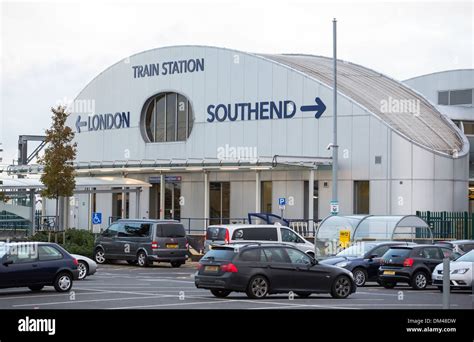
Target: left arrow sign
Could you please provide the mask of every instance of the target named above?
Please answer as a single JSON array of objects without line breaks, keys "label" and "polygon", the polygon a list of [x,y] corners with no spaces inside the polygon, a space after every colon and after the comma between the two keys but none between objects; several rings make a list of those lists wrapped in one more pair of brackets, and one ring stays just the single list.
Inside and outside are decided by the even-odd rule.
[{"label": "left arrow sign", "polygon": [[81,131],[81,127],[88,125],[86,121],[81,121],[81,117],[79,114],[76,121],[76,127],[77,133],[80,133]]}]

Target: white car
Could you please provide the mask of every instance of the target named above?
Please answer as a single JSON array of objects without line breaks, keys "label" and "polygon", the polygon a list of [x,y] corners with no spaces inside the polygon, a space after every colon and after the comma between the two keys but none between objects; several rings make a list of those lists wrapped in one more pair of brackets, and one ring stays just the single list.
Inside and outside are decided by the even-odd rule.
[{"label": "white car", "polygon": [[213,225],[208,227],[206,233],[205,247],[204,251],[208,252],[211,245],[251,242],[264,243],[282,243],[293,246],[314,258],[315,254],[315,249],[314,245],[289,227],[278,225],[260,224],[224,224],[222,225]]},{"label": "white car", "polygon": [[79,278],[77,279],[81,280],[85,279],[87,276],[92,275],[96,272],[97,268],[97,263],[93,260],[87,257],[80,255],[75,254],[71,254],[73,257],[77,259],[78,262]]},{"label": "white car", "polygon": [[[455,260],[450,263],[450,285],[451,289],[469,289],[473,290],[473,281],[474,249]],[[437,288],[442,291],[443,287],[443,264],[441,263],[435,267],[432,276],[432,284],[439,287]]]}]

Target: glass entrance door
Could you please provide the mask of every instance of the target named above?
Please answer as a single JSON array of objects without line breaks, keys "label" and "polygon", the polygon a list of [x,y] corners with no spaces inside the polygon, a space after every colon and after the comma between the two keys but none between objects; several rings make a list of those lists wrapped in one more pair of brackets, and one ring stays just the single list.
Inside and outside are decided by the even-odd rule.
[{"label": "glass entrance door", "polygon": [[[181,216],[180,200],[181,194],[181,181],[180,177],[170,176],[165,176],[165,192],[164,215],[164,219],[174,219],[179,220]],[[150,206],[149,217],[155,219],[160,219],[160,209],[161,211],[160,202],[161,188],[159,179],[154,182],[150,191]]]},{"label": "glass entrance door", "polygon": [[210,220],[209,225],[217,224],[225,224],[229,223],[230,209],[230,182],[210,182],[209,187],[210,198],[209,213]]}]

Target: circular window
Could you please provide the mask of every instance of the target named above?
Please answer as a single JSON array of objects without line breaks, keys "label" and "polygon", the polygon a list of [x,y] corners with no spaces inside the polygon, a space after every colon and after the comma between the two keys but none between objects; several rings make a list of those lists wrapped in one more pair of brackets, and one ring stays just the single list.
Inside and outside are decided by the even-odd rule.
[{"label": "circular window", "polygon": [[194,120],[194,116],[191,104],[187,98],[180,94],[171,92],[160,93],[148,99],[145,104],[142,111],[142,132],[147,142],[161,142],[184,141],[188,138],[191,132]]}]

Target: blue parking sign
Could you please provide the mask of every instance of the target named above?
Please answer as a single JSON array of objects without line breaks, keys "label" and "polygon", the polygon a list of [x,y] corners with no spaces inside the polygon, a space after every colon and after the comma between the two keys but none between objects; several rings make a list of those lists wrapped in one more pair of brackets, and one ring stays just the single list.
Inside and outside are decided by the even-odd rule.
[{"label": "blue parking sign", "polygon": [[100,212],[94,212],[92,215],[92,224],[101,224],[102,222],[102,213]]},{"label": "blue parking sign", "polygon": [[286,204],[286,198],[280,198],[279,197],[278,202],[280,206],[285,206]]}]

